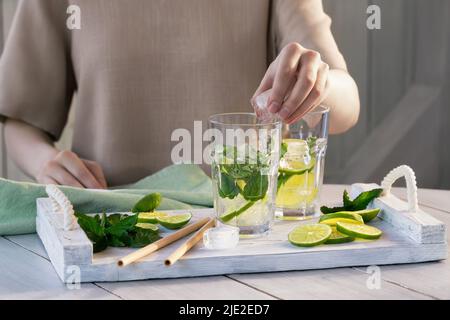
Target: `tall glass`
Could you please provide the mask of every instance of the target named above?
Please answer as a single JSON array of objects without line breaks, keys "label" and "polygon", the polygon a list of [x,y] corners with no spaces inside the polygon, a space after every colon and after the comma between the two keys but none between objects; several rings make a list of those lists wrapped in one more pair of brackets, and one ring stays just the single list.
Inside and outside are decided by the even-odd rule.
[{"label": "tall glass", "polygon": [[278,120],[265,123],[259,122],[255,114],[249,113],[230,113],[211,116],[209,121],[212,132],[212,175],[214,198],[214,206],[218,219],[222,223],[240,228],[240,237],[253,237],[266,234],[269,230],[274,217],[277,175],[280,153],[281,124]]},{"label": "tall glass", "polygon": [[299,121],[288,126],[283,132],[283,138],[281,148],[281,156],[279,168],[278,185],[276,200],[277,209],[275,214],[277,219],[290,220],[301,220],[310,218],[318,214],[318,208],[321,188],[323,181],[324,164],[327,145],[329,114],[329,108],[322,106],[318,106],[307,114]]}]

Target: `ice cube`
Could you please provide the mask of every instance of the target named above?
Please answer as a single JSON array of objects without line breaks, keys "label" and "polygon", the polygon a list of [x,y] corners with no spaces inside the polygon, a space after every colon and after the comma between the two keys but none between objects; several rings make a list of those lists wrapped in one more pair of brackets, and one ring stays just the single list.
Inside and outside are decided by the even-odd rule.
[{"label": "ice cube", "polygon": [[216,227],[206,230],[203,236],[203,241],[206,248],[211,249],[219,250],[230,249],[236,247],[239,241],[239,228],[221,224]]},{"label": "ice cube", "polygon": [[279,116],[276,114],[271,113],[268,109],[268,101],[270,97],[272,90],[270,89],[257,96],[252,103],[254,109],[259,121],[262,123],[269,123],[277,121],[279,121]]}]

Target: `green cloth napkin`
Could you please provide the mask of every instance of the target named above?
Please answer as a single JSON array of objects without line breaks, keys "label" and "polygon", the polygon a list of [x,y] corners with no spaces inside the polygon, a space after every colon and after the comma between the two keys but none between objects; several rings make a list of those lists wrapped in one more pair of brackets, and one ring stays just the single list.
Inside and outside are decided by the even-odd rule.
[{"label": "green cloth napkin", "polygon": [[[72,203],[76,211],[82,213],[94,213],[105,212],[130,211],[134,204],[143,196],[149,193],[158,192],[162,194],[163,200],[159,209],[163,210],[178,209],[188,209],[212,206],[212,187],[210,178],[196,165],[172,165],[136,183],[112,190],[91,190],[68,187],[60,187]],[[0,178],[0,235],[11,235],[31,233],[35,233],[36,198],[46,197],[45,186],[39,184],[13,181]]]}]

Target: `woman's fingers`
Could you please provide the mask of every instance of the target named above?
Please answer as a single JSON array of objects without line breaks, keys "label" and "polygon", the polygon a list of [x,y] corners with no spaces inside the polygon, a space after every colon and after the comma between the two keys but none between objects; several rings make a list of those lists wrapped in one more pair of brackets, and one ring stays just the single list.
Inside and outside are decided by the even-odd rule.
[{"label": "woman's fingers", "polygon": [[272,88],[275,73],[274,70],[276,70],[276,61],[274,61],[269,67],[266,72],[259,86],[255,92],[251,100],[253,103],[254,99],[264,92]]},{"label": "woman's fingers", "polygon": [[55,184],[64,185],[81,188],[102,189],[106,188],[107,186],[106,180],[101,167],[96,162],[88,160],[83,160],[74,153],[70,151],[60,151],[54,158],[47,161],[40,171],[36,178],[38,182],[46,184]]},{"label": "woman's fingers", "polygon": [[308,95],[296,109],[289,117],[285,119],[286,123],[290,124],[298,120],[311,110],[317,106],[325,99],[327,92],[327,83],[328,77],[329,67],[326,63],[322,63],[318,69],[316,78],[315,82],[309,92]]},{"label": "woman's fingers", "polygon": [[321,60],[321,56],[318,52],[306,49],[297,43],[291,43],[284,48],[268,69],[259,87],[256,91],[252,101],[259,95],[265,91],[272,89],[269,100],[268,107],[270,112],[276,113],[287,123],[291,123],[299,119],[310,110],[319,104],[325,99],[327,92],[327,87],[329,66]]},{"label": "woman's fingers", "polygon": [[101,167],[97,162],[89,160],[83,159],[82,160],[83,162],[90,171],[94,176],[100,184],[102,188],[106,189],[107,188],[107,184],[106,179],[104,175],[103,169]]},{"label": "woman's fingers", "polygon": [[62,151],[56,158],[57,161],[74,177],[81,183],[84,187],[92,189],[102,189],[102,185],[95,177],[79,157],[74,153],[70,151]]},{"label": "woman's fingers", "polygon": [[44,177],[42,177],[42,178],[39,182],[43,184],[49,184],[58,185],[59,183],[55,180],[53,178],[46,176]]},{"label": "woman's fingers", "polygon": [[322,63],[320,58],[320,54],[314,51],[305,51],[300,58],[300,68],[298,78],[288,98],[283,104],[282,108],[279,113],[280,117],[284,120],[287,120],[299,107],[307,98],[316,83],[319,69]]},{"label": "woman's fingers", "polygon": [[275,113],[279,112],[288,93],[292,85],[296,81],[300,58],[304,49],[298,43],[291,43],[285,47],[280,55],[277,59],[276,68],[277,69],[274,78],[272,89],[272,94],[269,100],[269,112]]},{"label": "woman's fingers", "polygon": [[39,179],[41,183],[50,183],[75,187],[79,188],[83,188],[79,181],[56,160],[52,160],[47,163],[44,169],[44,173],[43,178]]}]

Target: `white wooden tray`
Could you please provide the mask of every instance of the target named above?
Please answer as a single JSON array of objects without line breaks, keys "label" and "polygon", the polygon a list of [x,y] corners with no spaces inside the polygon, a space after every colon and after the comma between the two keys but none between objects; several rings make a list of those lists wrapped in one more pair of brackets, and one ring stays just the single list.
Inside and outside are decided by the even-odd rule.
[{"label": "white wooden tray", "polygon": [[[121,281],[147,279],[189,277],[241,273],[271,272],[280,271],[332,268],[338,267],[411,263],[447,259],[447,246],[445,225],[420,209],[413,213],[409,212],[407,203],[390,194],[375,200],[372,205],[384,209],[379,218],[370,223],[385,232],[380,240],[372,241],[359,241],[335,245],[325,245],[309,248],[301,248],[291,245],[287,240],[287,234],[301,222],[275,221],[272,232],[265,238],[241,240],[237,248],[223,251],[208,250],[200,243],[174,265],[169,267],[164,265],[164,260],[177,246],[177,242],[131,265],[124,267],[117,266],[118,259],[136,249],[118,248],[110,248],[98,254],[92,254],[92,244],[80,228],[66,232],[63,227],[63,214],[53,211],[50,198],[41,198],[37,200],[37,232],[45,247],[55,269],[63,282],[73,281],[72,277],[74,266],[80,269],[81,282]],[[375,185],[354,184],[351,191],[353,195],[379,186]],[[214,213],[211,209],[193,210],[193,221]]]}]

